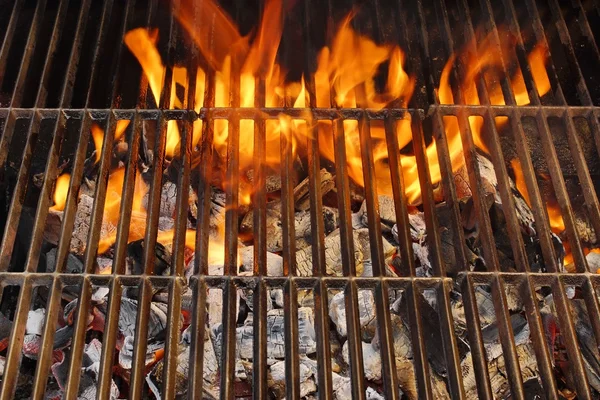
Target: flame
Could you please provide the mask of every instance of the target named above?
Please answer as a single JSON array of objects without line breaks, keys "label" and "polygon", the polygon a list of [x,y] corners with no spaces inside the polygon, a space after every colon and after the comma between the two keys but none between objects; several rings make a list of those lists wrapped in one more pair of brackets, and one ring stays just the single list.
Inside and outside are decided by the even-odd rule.
[{"label": "flame", "polygon": [[548,55],[548,49],[542,43],[538,43],[531,52],[528,57],[528,61],[531,69],[532,76],[539,94],[541,97],[551,89],[551,87],[545,66]]},{"label": "flame", "polygon": [[[106,199],[103,212],[103,230],[109,232],[99,240],[98,254],[102,254],[108,250],[116,240],[117,231],[116,228],[120,219],[121,195],[123,188],[125,173],[125,168],[121,167],[111,173],[108,180],[106,192]],[[148,192],[148,186],[139,174],[135,179],[131,213],[131,217],[128,236],[128,242],[135,241],[144,238],[146,223],[146,211],[143,206],[143,198]]]},{"label": "flame", "polygon": [[[104,130],[98,125],[95,122],[91,127],[91,133],[95,148],[95,153],[96,157],[95,162],[98,163],[100,159],[102,151],[102,147],[104,142]],[[126,130],[129,125],[130,121],[128,120],[118,120],[116,126],[115,131],[115,135],[114,140],[118,140],[122,137]]]},{"label": "flame", "polygon": [[[197,11],[193,0],[182,0],[175,15],[207,62],[214,81],[214,107],[256,107],[263,98],[265,107],[291,106],[302,109],[308,105],[304,76],[300,82],[286,82],[286,72],[276,60],[283,28],[284,10],[281,0],[267,0],[260,24],[251,36],[243,37],[233,22],[213,0],[206,0]],[[415,87],[415,78],[405,70],[405,53],[395,44],[380,44],[352,30],[352,13],[339,25],[332,41],[318,53],[316,71],[305,81],[314,83],[316,107],[364,108],[377,110],[390,106],[407,108]],[[156,105],[173,109],[193,108],[186,100],[194,98],[193,109],[199,113],[203,106],[207,72],[201,68],[191,71],[181,66],[165,66],[157,49],[158,31],[139,28],[127,32],[124,37],[125,44],[138,61],[146,77]],[[450,78],[457,62],[464,66],[461,85],[461,102],[471,105],[480,104],[476,83],[482,75],[486,78],[490,101],[493,105],[505,104],[498,71],[502,65],[501,55],[514,54],[514,41],[507,40],[497,45],[491,36],[477,44],[477,52],[462,51],[452,55],[443,69],[437,94],[441,104],[455,104]],[[381,121],[371,121],[367,126],[356,120],[344,120],[342,124],[346,140],[347,170],[351,179],[358,185],[364,185],[361,146],[361,134],[370,141],[377,189],[380,194],[392,195],[385,127]],[[267,167],[275,171],[281,166],[281,135],[291,142],[293,155],[301,154],[298,148],[306,145],[306,139],[316,131],[322,157],[335,162],[332,121],[318,121],[315,126],[307,126],[308,115],[298,120],[284,115],[264,123]],[[228,147],[230,134],[234,128],[239,130],[239,163],[240,176],[253,167],[255,123],[251,120],[238,120],[232,124],[226,119],[214,119],[213,124],[213,147],[216,161],[224,170],[231,151]],[[117,169],[109,177],[103,222],[110,226],[116,226],[119,218],[124,169]],[[421,197],[416,157],[405,152],[399,155],[406,195],[410,204],[417,204]],[[137,176],[128,240],[136,240],[144,236],[146,213],[141,201],[148,188],[141,178]],[[464,166],[462,143],[457,117],[445,116],[443,120],[453,172]],[[543,95],[551,88],[544,65],[548,52],[544,46],[537,44],[527,58],[539,94]],[[174,158],[180,151],[181,138],[177,121],[168,121],[165,156]],[[529,104],[530,99],[521,72],[517,70],[510,78],[517,105]],[[407,117],[396,122],[398,152],[412,143],[411,119]],[[435,140],[426,147],[431,183],[440,182],[441,175]],[[482,134],[483,117],[469,117],[468,121],[475,145],[483,151],[489,152]],[[92,125],[92,133],[98,162],[105,135],[98,126]],[[168,67],[172,73],[168,105],[159,104]],[[203,123],[200,119],[193,123],[191,131],[192,146],[196,147],[201,140]],[[244,205],[251,203],[253,185],[240,185],[239,204]],[[114,243],[116,228],[101,238],[99,251],[108,249]],[[210,243],[217,250],[209,256],[217,260],[225,252],[221,238]],[[173,240],[173,231],[159,232],[157,240],[162,244]],[[114,138],[123,135],[129,121],[118,121]],[[375,80],[382,71],[387,77],[384,88],[378,91]],[[195,231],[186,231],[186,247],[193,248]],[[195,93],[189,93],[192,73],[196,75]],[[506,117],[497,117],[496,122],[500,125],[506,122]],[[63,196],[56,186],[55,198]],[[257,93],[259,86],[265,93]],[[368,132],[359,131],[368,126]]]},{"label": "flame", "polygon": [[521,164],[518,158],[511,160],[511,166],[513,170],[515,177],[515,185],[517,189],[529,207],[531,207],[531,203],[529,195],[523,173]]},{"label": "flame", "polygon": [[56,211],[63,211],[65,207],[67,195],[68,194],[70,179],[70,174],[64,173],[57,178],[56,182],[53,196],[54,204],[49,210]]},{"label": "flame", "polygon": [[[156,104],[160,106],[160,97],[164,81],[166,70],[156,46],[158,35],[158,30],[149,30],[142,28],[137,28],[126,33],[124,37],[124,42],[139,62],[148,80]],[[179,84],[187,88],[187,69],[174,66],[172,80],[170,102],[170,109],[178,108],[182,108],[182,102],[176,97],[176,86]],[[165,153],[167,157],[172,157],[177,154],[180,138],[179,128],[176,121],[172,120],[167,122],[167,136]]]}]

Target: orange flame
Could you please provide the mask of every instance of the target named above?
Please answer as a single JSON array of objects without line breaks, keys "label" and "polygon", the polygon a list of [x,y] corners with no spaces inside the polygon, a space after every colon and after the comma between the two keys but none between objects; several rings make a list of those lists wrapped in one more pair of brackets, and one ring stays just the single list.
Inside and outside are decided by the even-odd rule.
[{"label": "orange flame", "polygon": [[[143,28],[137,28],[126,33],[124,39],[125,44],[138,60],[148,80],[154,98],[157,105],[160,105],[160,97],[164,81],[166,69],[162,62],[160,55],[155,46],[157,40],[158,34],[157,30],[149,31]],[[172,120],[167,123],[167,136],[165,154],[169,157],[173,157],[177,152],[180,140],[180,135],[178,126],[176,121]],[[182,104],[175,94],[176,86],[177,82],[187,88],[187,69],[174,67],[173,70],[173,83],[171,87],[170,108],[172,109],[177,107],[181,108]]]},{"label": "orange flame", "polygon": [[[91,127],[91,131],[92,137],[95,147],[96,153],[96,157],[95,162],[98,163],[100,159],[102,151],[102,147],[104,142],[104,130],[98,125],[94,123]],[[115,135],[114,140],[118,140],[122,137],[126,130],[129,125],[130,120],[118,120],[116,126],[115,131]]]},{"label": "orange flame", "polygon": [[64,173],[57,178],[56,182],[53,196],[54,204],[49,210],[56,211],[63,211],[65,207],[67,195],[68,194],[70,179],[70,174]]}]

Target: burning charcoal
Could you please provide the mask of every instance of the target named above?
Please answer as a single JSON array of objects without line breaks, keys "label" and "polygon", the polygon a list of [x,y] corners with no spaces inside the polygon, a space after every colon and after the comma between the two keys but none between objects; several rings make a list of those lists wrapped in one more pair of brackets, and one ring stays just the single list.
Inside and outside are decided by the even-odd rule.
[{"label": "burning charcoal", "polygon": [[[378,195],[379,207],[379,212],[380,220],[384,227],[388,229],[393,226],[396,222],[396,217],[394,201],[393,197],[385,195]],[[366,201],[364,201],[361,206],[358,212],[356,213],[359,218],[361,224],[363,228],[368,228],[367,208]]]},{"label": "burning charcoal", "polygon": [[[143,274],[145,269],[143,264],[144,250],[144,238],[136,241],[132,242],[127,245],[127,261],[128,273],[136,275]],[[152,273],[155,275],[168,275],[170,272],[170,266],[171,254],[162,244],[157,242],[155,245],[155,254],[154,267]]]},{"label": "burning charcoal", "polygon": [[[269,366],[268,383],[269,388],[274,394],[276,399],[285,399],[285,385],[286,381],[285,370],[285,361],[279,361]],[[300,362],[299,369],[300,392],[300,396],[303,397],[316,392],[317,388],[315,382],[313,372],[305,363]]]},{"label": "burning charcoal", "polygon": [[[174,182],[166,181],[163,185],[161,189],[161,193],[159,213],[160,217],[168,217],[173,218],[175,211],[176,206],[177,190],[177,186]],[[142,206],[146,209],[148,209],[149,199],[149,193],[143,197]]]},{"label": "burning charcoal", "polygon": [[[67,257],[65,273],[70,273],[77,274],[82,273],[84,268],[83,263],[78,257],[73,254],[69,253]],[[47,272],[54,272],[56,265],[56,259],[57,249],[53,247],[46,255],[46,260]]]},{"label": "burning charcoal", "polygon": [[[510,391],[504,357],[498,357],[488,361],[488,370],[494,398],[508,398]],[[516,350],[521,370],[523,381],[539,378],[539,374],[534,351],[530,342],[516,346]],[[461,367],[464,387],[467,398],[477,398],[477,390],[475,374],[473,365],[472,354],[468,353],[461,363]]]},{"label": "burning charcoal", "polygon": [[[378,381],[382,379],[382,362],[379,349],[376,349],[369,343],[362,342],[363,362],[365,377],[367,380]],[[343,358],[346,364],[350,364],[348,345],[348,341],[347,340],[343,347],[342,352]]]},{"label": "burning charcoal", "polygon": [[[135,336],[135,325],[138,308],[138,300],[122,297],[118,323],[120,332],[125,336]],[[150,312],[148,324],[148,338],[159,338],[163,335],[167,325],[167,305],[160,303],[153,302],[150,308]]]},{"label": "burning charcoal", "polygon": [[[203,371],[204,383],[204,398],[215,399],[219,397],[217,360],[210,337],[210,335],[207,331],[204,336],[205,341],[204,346]],[[173,351],[178,351],[176,373],[176,396],[182,396],[187,393],[187,389],[189,376],[191,333],[188,328],[182,335],[182,339],[179,344]],[[161,398],[161,393],[160,389],[162,385],[163,377],[164,359],[161,359],[146,379],[151,389],[157,398]]]},{"label": "burning charcoal", "polygon": [[[377,322],[375,305],[372,291],[368,290],[360,290],[357,297],[361,330],[363,340],[368,340],[372,339],[376,329]],[[347,297],[346,293],[342,291],[338,293],[330,299],[329,306],[329,316],[336,326],[338,334],[342,337],[347,337],[347,331],[345,301]]]},{"label": "burning charcoal", "polygon": [[[412,359],[412,345],[409,330],[402,320],[397,314],[390,313],[392,330],[394,341],[394,353],[396,358]],[[377,332],[373,337],[371,344],[376,351],[380,351],[379,336]]]},{"label": "burning charcoal", "polygon": [[40,309],[28,311],[29,312],[26,324],[25,333],[23,344],[23,354],[29,358],[37,359],[41,345],[45,316],[45,309],[40,308]]},{"label": "burning charcoal", "polygon": [[[600,356],[587,311],[584,300],[575,298],[569,301],[569,303],[580,351],[581,351],[588,382],[596,391],[600,391]],[[559,357],[566,352],[565,347],[564,340],[560,332],[560,327],[554,305],[553,296],[549,295],[544,300],[544,305],[540,310],[546,333],[551,355],[553,356],[555,365],[567,379],[571,387],[574,387],[574,382],[577,378],[573,376],[568,361]]]},{"label": "burning charcoal", "polygon": [[[446,375],[446,368],[444,354],[442,337],[439,328],[440,320],[437,311],[423,294],[418,294],[417,299],[421,315],[420,319],[423,325],[423,331],[425,338],[427,352],[427,356],[433,371],[442,376]],[[405,296],[401,297],[399,310],[402,321],[409,321],[408,310]],[[458,342],[460,352],[464,354],[468,351],[467,347],[460,339]]]},{"label": "burning charcoal", "polygon": [[[266,267],[267,271],[267,275],[272,276],[283,276],[283,258],[276,254],[267,251],[267,265]],[[239,249],[239,256],[241,263],[240,271],[245,272],[253,272],[254,250],[254,246],[247,246]]]},{"label": "burning charcoal", "polygon": [[[265,180],[265,187],[266,193],[273,193],[279,191],[281,188],[281,174],[267,174]],[[249,182],[253,183],[254,172],[253,168],[245,172]]]},{"label": "burning charcoal", "polygon": [[[304,211],[310,209],[309,190],[309,181],[307,177],[300,183],[295,187],[294,192],[295,206],[296,210],[300,211]],[[327,170],[323,168],[320,171],[321,191],[321,195],[324,196],[331,190],[335,187],[334,176],[327,171]]]},{"label": "burning charcoal", "polygon": [[[124,340],[118,356],[119,365],[125,370],[129,370],[132,368],[134,345],[134,337],[130,336],[126,336]],[[161,357],[165,346],[164,342],[148,342],[146,352],[146,368],[157,362]]]},{"label": "burning charcoal", "polygon": [[[208,323],[209,327],[213,328],[221,323],[222,316],[223,310],[223,293],[221,289],[213,288],[209,288],[207,291],[207,297],[206,301],[208,310]],[[240,308],[241,290],[238,289],[236,299],[236,315],[239,315]]]},{"label": "burning charcoal", "polygon": [[[268,203],[266,211],[267,239],[267,250],[271,252],[279,252],[283,250],[283,236],[281,208],[281,203],[278,201]],[[295,216],[295,233],[297,249],[304,248],[312,242],[312,230],[309,211],[298,211]],[[323,207],[322,211],[325,225],[325,233],[328,234],[338,227],[338,215],[337,210],[327,207]],[[244,217],[240,226],[240,232],[248,234],[253,234],[254,219],[253,210],[250,210]]]},{"label": "burning charcoal", "polygon": [[[70,252],[78,255],[82,255],[86,247],[90,221],[94,201],[93,197],[86,194],[81,194],[78,202],[72,236],[70,246]],[[51,244],[57,245],[63,216],[63,211],[58,211],[50,210],[48,214],[48,219],[45,227],[44,238]],[[103,223],[101,229],[100,237],[106,237],[116,232],[116,226],[110,223]]]},{"label": "burning charcoal", "polygon": [[[281,359],[285,358],[284,316],[284,310],[280,309],[272,309],[267,314],[267,357]],[[314,319],[312,309],[301,306],[298,310],[298,322],[299,350],[300,354],[312,354],[316,352],[316,339],[314,327]],[[244,326],[237,328],[237,342],[236,351],[239,357],[243,359],[253,359],[253,328],[250,321],[247,320]]]},{"label": "burning charcoal", "polygon": [[[496,317],[491,293],[483,288],[484,287],[477,285],[474,289],[480,321],[481,324],[484,328],[491,324],[495,323]],[[452,303],[452,311],[455,328],[460,335],[466,335],[466,331],[467,325],[462,298]]]},{"label": "burning charcoal", "polygon": [[[310,244],[312,241],[312,235],[313,231],[311,225],[311,214],[309,210],[296,212],[295,217],[295,230],[296,240],[305,239]],[[322,210],[324,223],[325,235],[328,235],[339,227],[338,218],[338,210],[324,206]]]},{"label": "burning charcoal", "polygon": [[98,257],[96,260],[97,266],[96,273],[101,274],[110,274],[112,269],[113,260],[109,258],[102,257]]},{"label": "burning charcoal", "polygon": [[[340,249],[341,245],[339,229],[330,234],[325,239],[326,274],[333,276],[342,276],[342,262]],[[296,252],[297,273],[301,276],[311,276],[313,271],[312,254],[312,247],[307,247]],[[359,277],[363,272],[363,267],[362,263],[364,259],[364,255],[360,239],[358,232],[353,232],[355,251],[355,258],[357,274]]]}]

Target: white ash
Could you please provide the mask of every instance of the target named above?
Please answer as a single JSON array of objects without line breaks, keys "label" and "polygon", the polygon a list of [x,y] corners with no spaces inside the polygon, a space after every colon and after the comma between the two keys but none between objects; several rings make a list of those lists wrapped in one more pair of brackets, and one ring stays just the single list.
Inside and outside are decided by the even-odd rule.
[{"label": "white ash", "polygon": [[87,372],[92,372],[95,376],[99,375],[101,355],[102,348],[102,344],[99,340],[94,338],[89,343],[85,345],[84,349],[84,353],[88,358],[89,365],[83,369]]},{"label": "white ash", "polygon": [[[391,324],[392,328],[394,352],[396,358],[412,359],[413,355],[412,350],[412,346],[409,329],[405,325],[400,316],[393,313],[390,313]],[[379,334],[377,331],[370,345],[378,352],[380,351]]]},{"label": "white ash", "polygon": [[[488,361],[488,372],[490,377],[490,381],[494,398],[505,398],[508,394],[510,389],[504,359],[505,358],[501,356]],[[521,369],[521,374],[524,382],[530,379],[539,378],[539,373],[533,347],[530,343],[517,345],[516,349]],[[468,353],[461,362],[461,367],[464,387],[467,398],[478,398],[475,373],[473,365],[472,353]]]},{"label": "white ash", "polygon": [[589,272],[593,273],[597,273],[598,269],[600,269],[600,253],[593,251],[586,255],[586,259],[588,264],[588,268]]},{"label": "white ash", "polygon": [[[124,336],[135,336],[135,327],[138,308],[138,300],[122,297],[118,323],[119,329]],[[156,302],[151,302],[148,324],[148,337],[156,337],[166,329],[167,321],[167,314],[168,306],[164,304]]]},{"label": "white ash", "polygon": [[107,287],[103,286],[95,286],[93,289],[91,298],[93,302],[98,304],[105,303],[107,300],[108,295],[110,291],[111,290]]},{"label": "white ash", "polygon": [[[365,378],[371,381],[378,381],[382,379],[382,361],[379,349],[376,349],[369,343],[362,342],[363,363]],[[343,346],[342,351],[344,362],[349,365],[351,361],[349,356],[348,341],[346,341]]]},{"label": "white ash", "polygon": [[[273,309],[267,313],[267,358],[285,359],[284,315],[284,310],[280,309]],[[298,309],[298,328],[299,350],[299,354],[312,354],[316,352],[316,335],[314,327],[314,318],[312,309],[304,307]],[[243,359],[253,359],[253,325],[245,325],[237,328],[237,342],[236,351],[239,357]]]},{"label": "white ash", "polygon": [[[207,288],[207,295],[206,302],[208,309],[208,318],[207,320],[208,326],[212,328],[218,325],[222,322],[223,308],[223,290],[219,288]],[[240,289],[238,289],[236,295],[236,315],[239,315],[240,305],[240,301],[242,294]]]},{"label": "white ash", "polygon": [[[278,399],[285,399],[285,392],[284,392],[286,380],[285,371],[285,361],[278,361],[270,366],[268,378],[268,382],[269,388],[279,394]],[[316,392],[317,388],[315,383],[313,371],[304,363],[300,362],[299,367],[300,397],[303,397]]]},{"label": "white ash", "polygon": [[[378,204],[380,221],[385,225],[391,226],[396,223],[396,216],[395,209],[394,200],[392,196],[384,195],[378,195]],[[369,226],[367,215],[367,205],[365,200],[362,204],[358,212],[356,213],[359,218],[360,223],[364,228]]]},{"label": "white ash", "polygon": [[[341,254],[341,245],[340,230],[337,229],[329,235],[324,240],[325,247],[326,275],[333,276],[339,276],[343,275],[342,259]],[[313,276],[312,247],[307,247],[296,252],[296,256],[297,272],[299,276]],[[358,232],[353,231],[356,271],[358,276],[362,275],[363,268],[362,264],[364,257],[361,247],[361,242]]]},{"label": "white ash", "polygon": [[[132,336],[127,336],[124,338],[123,345],[118,355],[119,365],[124,369],[129,371],[132,367],[134,347],[134,342],[135,338]],[[145,365],[148,366],[152,364],[155,360],[155,352],[164,349],[165,343],[163,342],[148,342],[146,350],[146,360]]]},{"label": "white ash", "polygon": [[113,260],[109,258],[101,257],[97,257],[96,261],[98,266],[96,273],[101,274],[110,274],[112,269]]},{"label": "white ash", "polygon": [[0,377],[3,376],[5,368],[6,360],[4,356],[0,356]]},{"label": "white ash", "polygon": [[[266,259],[267,263],[266,267],[268,276],[283,276],[283,258],[276,254],[270,252],[266,252]],[[251,274],[253,270],[254,254],[254,246],[247,246],[239,249],[239,257],[241,264],[240,272],[251,272]]]},{"label": "white ash", "polygon": [[39,309],[29,311],[25,330],[27,334],[42,335],[43,333],[44,324],[46,311],[44,308],[37,308]]},{"label": "white ash", "polygon": [[[246,304],[251,311],[255,310],[254,309],[254,305],[253,301],[254,291],[250,289],[244,289],[240,291],[240,297],[245,300]],[[270,293],[266,295],[266,301],[267,311],[273,309],[273,304],[272,299]]]},{"label": "white ash", "polygon": [[[377,323],[376,318],[376,312],[373,294],[371,290],[359,290],[357,298],[361,330],[363,338],[367,340],[372,338],[375,332]],[[342,337],[347,337],[346,310],[345,301],[348,295],[344,292],[341,292],[330,298],[329,307],[329,316],[336,326],[338,334]]]}]

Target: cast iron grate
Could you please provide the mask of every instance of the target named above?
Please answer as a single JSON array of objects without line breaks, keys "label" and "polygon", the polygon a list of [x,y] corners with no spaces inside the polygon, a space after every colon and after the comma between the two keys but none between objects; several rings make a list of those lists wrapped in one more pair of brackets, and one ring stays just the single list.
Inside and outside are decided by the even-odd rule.
[{"label": "cast iron grate", "polygon": [[[231,107],[215,107],[215,74],[207,73],[202,107],[196,107],[196,76],[191,74],[183,110],[170,110],[173,64],[183,62],[192,70],[202,62],[199,52],[185,41],[184,31],[170,12],[186,2],[138,4],[131,2],[32,2],[16,0],[0,18],[0,95],[0,184],[3,190],[3,231],[0,252],[2,311],[13,320],[7,343],[0,399],[15,397],[24,360],[22,353],[28,317],[41,290],[45,293],[46,322],[58,320],[63,294],[74,287],[78,300],[73,319],[65,398],[78,398],[93,292],[98,287],[110,288],[97,379],[97,397],[109,399],[116,360],[121,295],[136,286],[138,303],[128,395],[132,398],[145,398],[146,359],[151,299],[160,288],[169,293],[161,396],[176,398],[181,310],[189,310],[191,333],[187,396],[203,398],[204,338],[206,319],[207,288],[221,288],[223,305],[220,371],[220,398],[235,397],[237,289],[252,290],[253,318],[252,397],[267,398],[267,299],[270,290],[282,288],[285,335],[285,392],[288,398],[301,398],[297,292],[313,291],[319,398],[334,398],[331,357],[328,297],[333,290],[344,290],[347,317],[349,364],[352,398],[367,398],[358,296],[360,291],[373,291],[381,359],[381,390],[385,398],[400,398],[389,293],[401,291],[407,310],[418,398],[434,398],[431,376],[429,327],[425,325],[424,292],[434,293],[448,392],[453,398],[465,397],[461,357],[449,292],[462,294],[468,339],[479,397],[490,398],[494,396],[475,291],[480,285],[490,289],[511,398],[526,398],[531,394],[524,385],[506,291],[516,290],[528,324],[543,392],[548,399],[563,395],[537,297],[541,290],[552,294],[570,368],[572,389],[580,399],[598,396],[589,380],[587,355],[583,352],[571,306],[573,291],[583,300],[595,342],[600,342],[599,277],[591,272],[578,229],[574,203],[582,204],[592,230],[600,233],[600,213],[595,184],[600,137],[597,29],[599,6],[592,1],[562,6],[557,0],[492,3],[488,1],[377,2],[363,8],[370,17],[373,37],[390,41],[388,24],[394,25],[392,36],[409,55],[418,88],[407,108],[393,105],[378,111],[362,108],[316,107],[315,82],[306,81],[307,107],[265,107],[265,81],[257,78],[255,107],[240,107],[239,81],[232,84]],[[281,201],[283,276],[267,276],[266,124],[283,116],[306,121],[313,133],[305,140],[312,239],[312,276],[297,276],[294,225],[294,157],[291,140],[281,135]],[[474,28],[480,26],[498,42],[501,22],[517,40],[515,50],[531,104],[518,107],[509,79],[500,79],[506,105],[492,106],[484,77],[478,77],[477,88],[482,105],[464,105],[459,83],[466,72],[459,62],[453,72],[456,105],[441,105],[436,89],[443,61],[476,36]],[[100,153],[82,272],[70,273],[67,267],[80,187],[83,183],[94,122],[105,130],[103,149],[112,149],[119,120],[129,120],[123,189],[110,274],[95,273],[111,164],[111,150]],[[452,265],[445,260],[435,188],[431,181],[426,144],[435,141],[440,164],[442,195],[454,241],[465,243],[449,148],[444,131],[448,116],[457,119],[463,150],[486,268],[470,271],[465,246],[454,246]],[[431,277],[417,277],[408,215],[410,206],[404,194],[395,120],[410,119],[432,273]],[[386,267],[370,126],[383,123],[388,150],[400,260],[406,276],[389,276]],[[321,159],[316,121],[329,121],[336,155],[330,171],[335,173],[343,276],[326,276],[325,229],[322,214]],[[240,122],[254,120],[253,276],[238,276],[239,170]],[[216,120],[227,120],[230,128],[226,156],[224,275],[209,276],[209,238],[214,129]],[[373,277],[357,276],[344,120],[357,120]],[[143,139],[146,123],[155,125],[154,158],[147,174],[150,185],[142,274],[126,274],[127,241]],[[490,137],[489,148],[515,268],[507,269],[500,259],[469,121],[470,116],[480,116]],[[506,116],[516,155],[521,164],[535,224],[543,268],[533,269],[526,255],[502,141],[494,119]],[[159,101],[153,99],[145,76],[128,65],[135,64],[120,38],[137,26],[158,27],[163,34],[159,43],[168,65]],[[164,168],[169,167],[177,187],[170,275],[153,276]],[[66,161],[70,166],[70,180],[57,248],[55,272],[40,272],[38,266],[44,255],[44,234],[56,180]],[[557,200],[576,272],[564,273],[551,231],[543,195],[536,178],[535,153],[541,153]],[[547,69],[553,95],[540,98],[527,62],[526,32],[551,51]],[[57,331],[54,324],[44,324],[30,397],[44,399]],[[196,186],[197,204],[194,275],[187,282],[185,275],[189,185]],[[293,4],[304,27],[312,32],[322,8],[307,1]],[[179,155],[165,159],[167,121],[178,120],[181,136]],[[302,68],[311,72],[320,38],[304,34]],[[293,32],[283,31],[282,58],[294,61]],[[569,149],[557,148],[551,127],[563,131]],[[233,10],[241,21],[250,8],[258,16],[263,3]],[[191,142],[195,122],[202,121],[202,136],[197,147]],[[330,23],[337,10],[331,2],[322,6]],[[565,176],[564,154],[570,155],[572,176]],[[538,133],[539,148],[531,148],[530,130]],[[569,179],[576,179],[580,193],[570,193]],[[184,288],[192,287],[191,304],[186,304]],[[202,23],[203,1],[193,8]],[[396,10],[389,22],[385,11]],[[476,45],[467,50],[477,55]],[[580,122],[587,127],[582,137]]]}]

